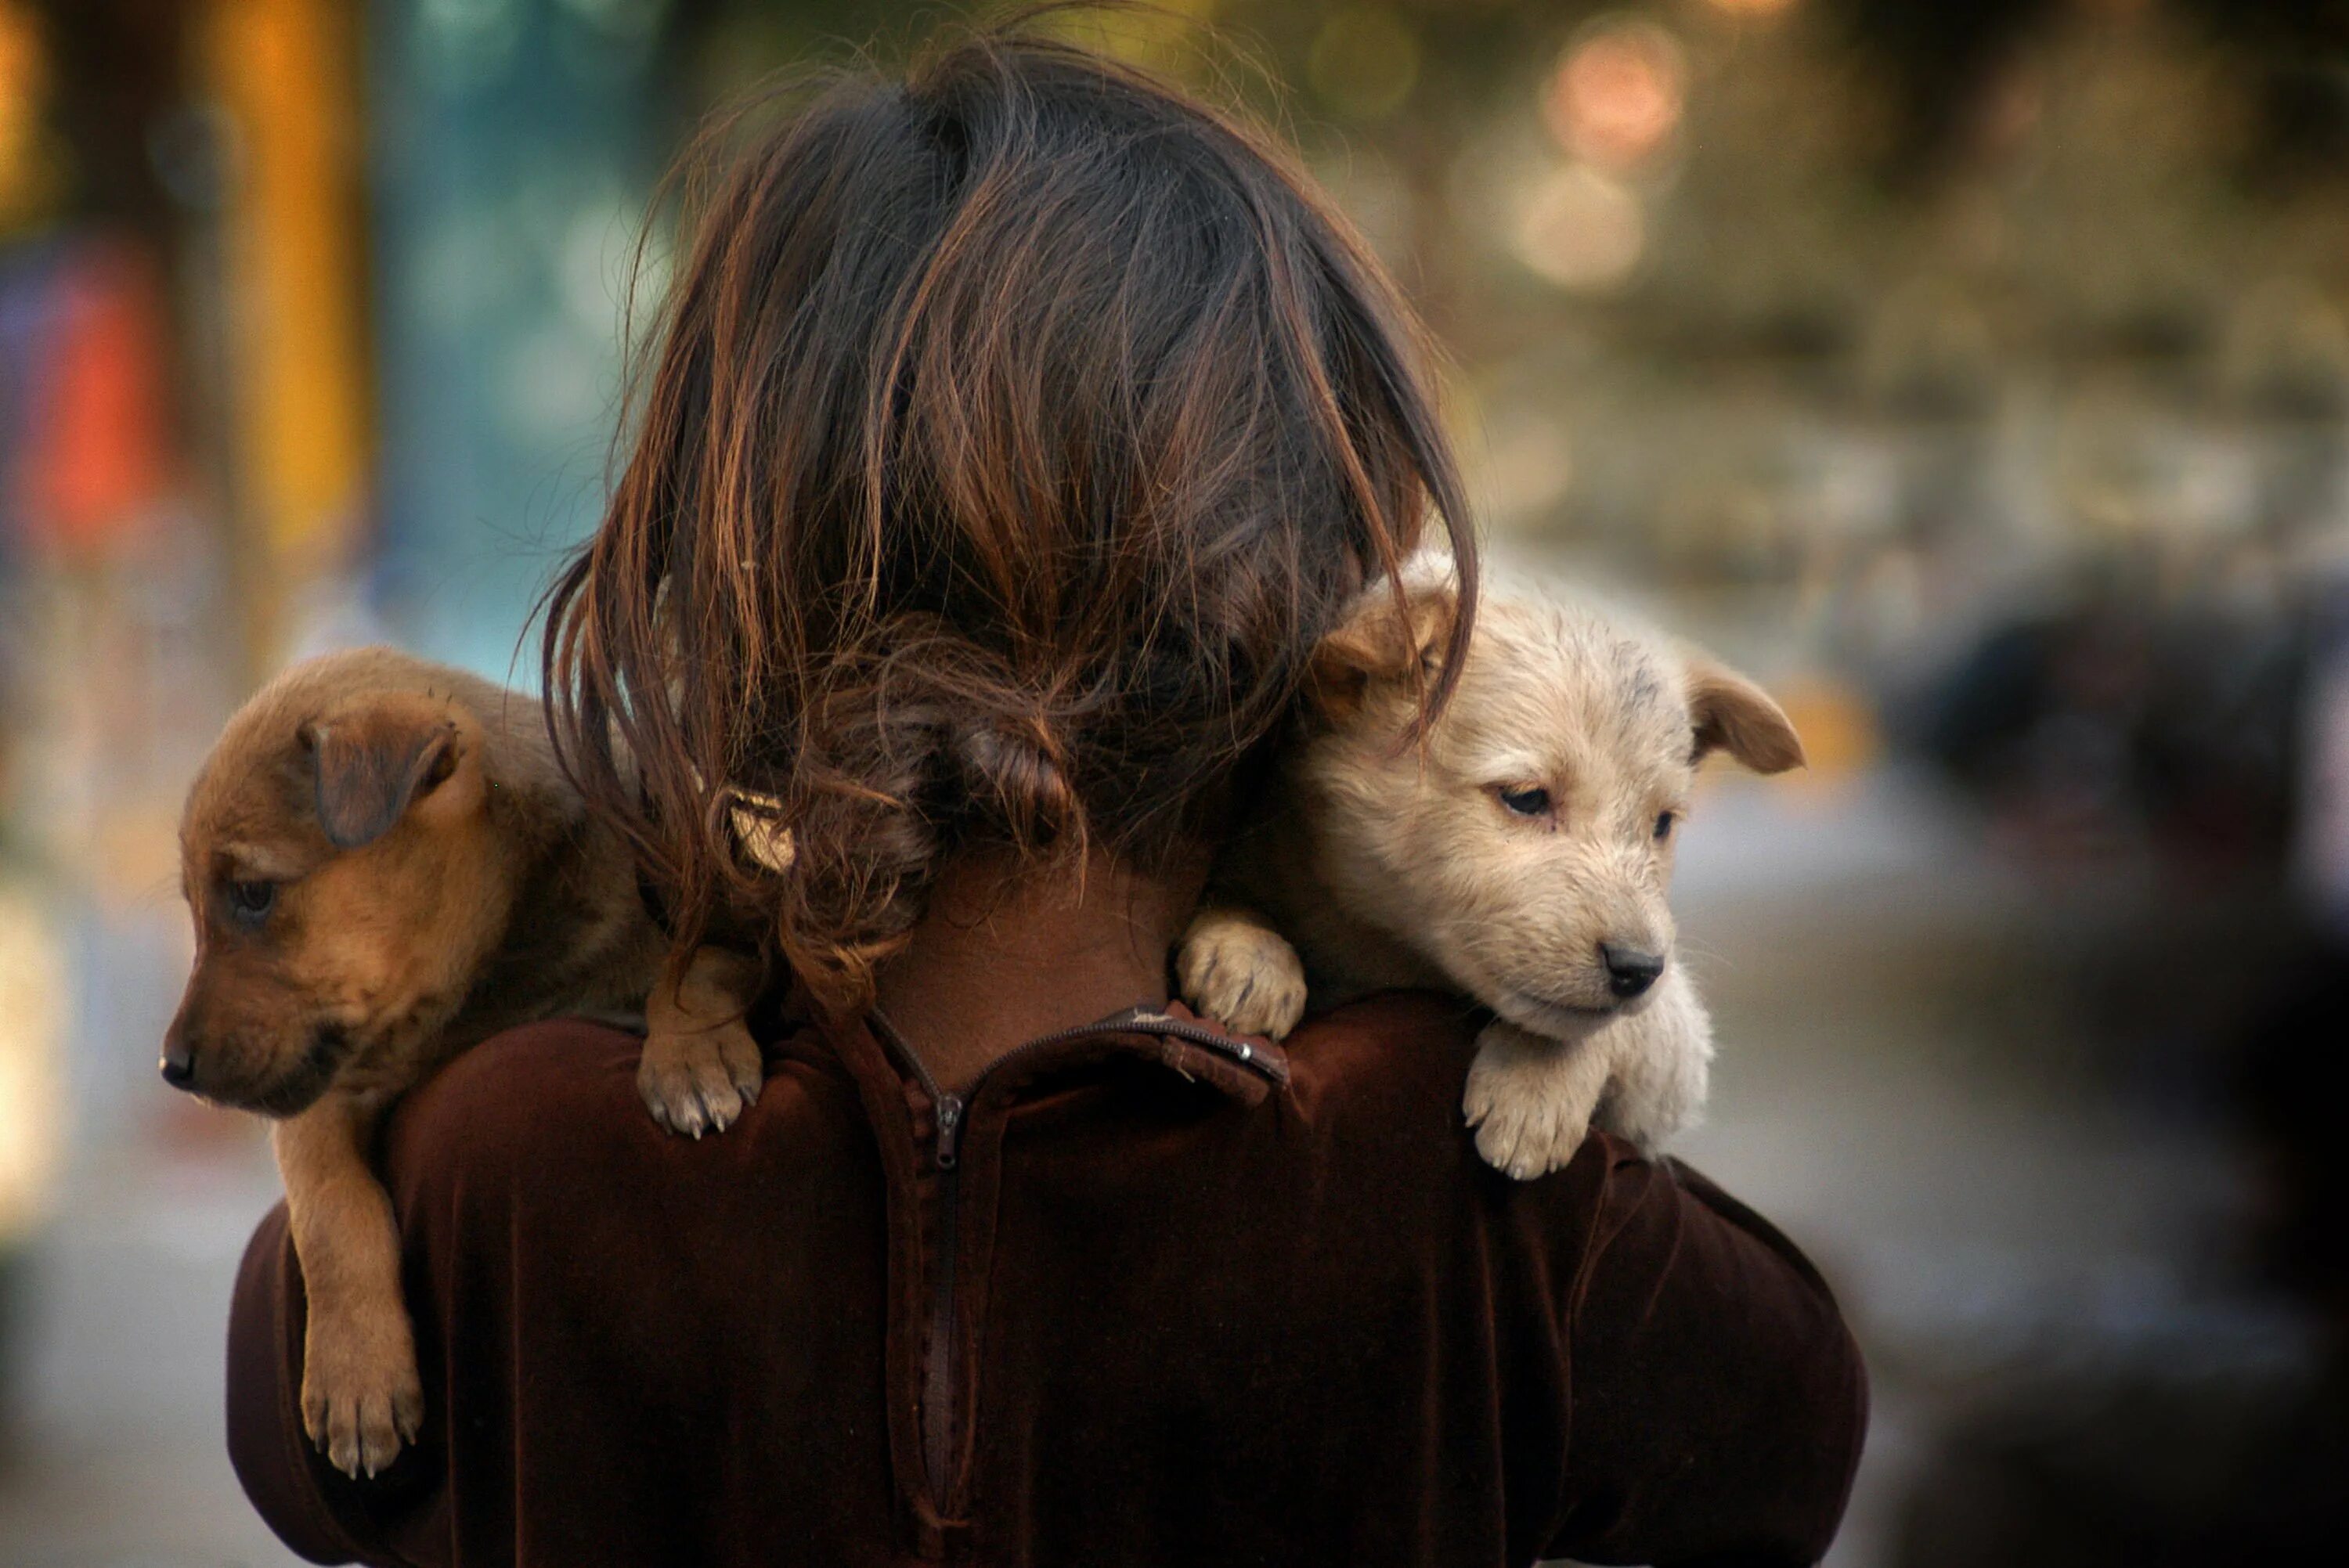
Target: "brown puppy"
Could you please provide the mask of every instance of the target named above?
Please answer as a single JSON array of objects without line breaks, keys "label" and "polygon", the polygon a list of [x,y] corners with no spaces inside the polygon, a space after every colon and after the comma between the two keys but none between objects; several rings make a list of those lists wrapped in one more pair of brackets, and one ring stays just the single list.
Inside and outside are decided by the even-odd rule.
[{"label": "brown puppy", "polygon": [[195,967],[162,1050],[166,1081],[205,1099],[279,1119],[274,1138],[308,1296],[303,1415],[310,1436],[347,1474],[375,1473],[418,1435],[423,1411],[390,1200],[368,1165],[373,1133],[388,1106],[454,1056],[506,1026],[572,1012],[641,1014],[648,1025],[638,1088],[661,1125],[694,1136],[729,1125],[761,1088],[761,1056],[740,1020],[759,975],[752,960],[709,947],[694,954],[677,987],[660,985],[668,945],[646,909],[626,846],[590,818],[557,768],[536,700],[385,647],[309,660],[283,673],[233,717],[191,789],[181,824],[184,889],[197,933]]}]

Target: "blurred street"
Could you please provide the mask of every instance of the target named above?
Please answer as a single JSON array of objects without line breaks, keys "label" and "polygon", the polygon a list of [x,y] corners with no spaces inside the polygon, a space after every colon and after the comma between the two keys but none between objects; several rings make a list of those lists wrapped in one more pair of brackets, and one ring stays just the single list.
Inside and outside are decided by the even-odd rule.
[{"label": "blurred street", "polygon": [[16,1301],[23,1402],[7,1464],[0,1470],[0,1559],[25,1568],[219,1568],[295,1562],[254,1515],[236,1486],[221,1434],[224,1307],[237,1259],[255,1221],[278,1194],[276,1173],[257,1140],[164,1160],[127,1150],[96,1161],[69,1182],[57,1222],[31,1259]]}]

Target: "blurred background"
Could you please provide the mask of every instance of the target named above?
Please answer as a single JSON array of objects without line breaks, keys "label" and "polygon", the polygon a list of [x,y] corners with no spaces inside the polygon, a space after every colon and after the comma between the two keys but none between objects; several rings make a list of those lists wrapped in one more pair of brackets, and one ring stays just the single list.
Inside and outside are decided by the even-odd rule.
[{"label": "blurred background", "polygon": [[[1805,730],[1814,765],[1789,782],[1713,781],[1682,850],[1682,928],[1723,1024],[1714,1112],[1684,1152],[1785,1226],[1828,1271],[1870,1353],[1878,1413],[1837,1565],[2339,1561],[2349,1460],[2343,1083],[2349,904],[2349,6],[2325,0],[1182,0],[1155,12],[1060,24],[1241,101],[1283,128],[1402,276],[1453,356],[1446,395],[1497,552],[1633,599],[1766,679]],[[233,1260],[277,1187],[256,1127],[167,1092],[152,1064],[191,953],[172,843],[178,798],[221,719],[265,673],[302,652],[387,636],[496,676],[526,675],[533,596],[598,511],[616,405],[627,284],[651,184],[696,118],[777,67],[866,44],[887,58],[944,14],[855,0],[0,0],[0,1563],[246,1565],[289,1561],[244,1507],[220,1447],[222,1328]]]}]

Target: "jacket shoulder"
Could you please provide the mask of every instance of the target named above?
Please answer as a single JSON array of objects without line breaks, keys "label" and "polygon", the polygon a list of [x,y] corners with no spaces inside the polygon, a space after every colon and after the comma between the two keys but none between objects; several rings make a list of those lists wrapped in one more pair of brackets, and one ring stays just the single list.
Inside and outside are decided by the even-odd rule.
[{"label": "jacket shoulder", "polygon": [[470,1179],[475,1186],[502,1184],[523,1172],[573,1165],[641,1132],[657,1132],[635,1088],[642,1037],[605,1024],[576,1017],[562,1017],[511,1027],[463,1051],[401,1099],[387,1129],[385,1155],[393,1171]]},{"label": "jacket shoulder", "polygon": [[1410,1071],[1413,1066],[1441,1062],[1464,1068],[1473,1053],[1477,1034],[1493,1015],[1481,1006],[1454,995],[1421,988],[1380,991],[1303,1019],[1285,1042],[1291,1054],[1325,1067],[1350,1065],[1358,1058],[1379,1058],[1385,1068]]},{"label": "jacket shoulder", "polygon": [[1580,1245],[1609,1192],[1630,1176],[1635,1186],[1660,1170],[1635,1145],[1594,1128],[1565,1168],[1530,1181],[1516,1180],[1491,1167],[1479,1154],[1462,1106],[1481,1029],[1494,1017],[1490,1011],[1463,998],[1425,990],[1380,992],[1304,1020],[1286,1042],[1290,1062],[1289,1104],[1314,1131],[1316,1143],[1364,1154],[1368,1180],[1446,1191],[1489,1218],[1515,1215],[1555,1239]]},{"label": "jacket shoulder", "polygon": [[1475,1159],[1461,1114],[1461,1102],[1478,1034],[1491,1015],[1469,1002],[1432,991],[1381,992],[1305,1019],[1284,1043],[1290,1065],[1289,1099],[1299,1112],[1328,1131],[1350,1130],[1453,1154],[1454,1145]]}]

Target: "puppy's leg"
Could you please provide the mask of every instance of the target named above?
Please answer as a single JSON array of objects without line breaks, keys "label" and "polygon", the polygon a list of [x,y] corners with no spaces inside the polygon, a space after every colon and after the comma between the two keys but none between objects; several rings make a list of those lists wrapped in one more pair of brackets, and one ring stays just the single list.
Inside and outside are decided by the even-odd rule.
[{"label": "puppy's leg", "polygon": [[665,980],[657,985],[646,1008],[647,1035],[637,1076],[640,1093],[656,1121],[672,1132],[698,1137],[730,1126],[758,1097],[763,1083],[763,1058],[742,1017],[761,979],[757,963],[747,956],[713,947],[697,949],[674,990]]},{"label": "puppy's leg", "polygon": [[367,1165],[367,1146],[374,1118],[345,1097],[331,1093],[308,1110],[276,1126],[273,1140],[287,1193],[290,1225],[308,1302],[301,1402],[305,1430],[336,1468],[352,1476],[377,1474],[420,1431],[424,1407],[411,1331],[401,1292],[398,1237],[388,1195]]},{"label": "puppy's leg", "polygon": [[1196,912],[1184,935],[1177,954],[1177,977],[1184,999],[1197,1012],[1237,1032],[1282,1038],[1302,1016],[1308,997],[1304,967],[1296,949],[1256,913],[1237,907],[1207,905]]},{"label": "puppy's leg", "polygon": [[1599,1034],[1607,1037],[1614,1074],[1598,1117],[1600,1125],[1651,1152],[1693,1120],[1704,1099],[1713,1046],[1710,1016],[1681,965],[1675,963],[1659,985],[1650,1005],[1632,1016],[1609,1022]]},{"label": "puppy's leg", "polygon": [[1568,1042],[1538,1036],[1497,1019],[1481,1031],[1464,1099],[1464,1110],[1484,1160],[1517,1180],[1528,1180],[1565,1166],[1581,1142],[1609,1077],[1610,1056],[1597,1035]]}]

